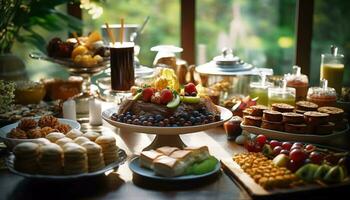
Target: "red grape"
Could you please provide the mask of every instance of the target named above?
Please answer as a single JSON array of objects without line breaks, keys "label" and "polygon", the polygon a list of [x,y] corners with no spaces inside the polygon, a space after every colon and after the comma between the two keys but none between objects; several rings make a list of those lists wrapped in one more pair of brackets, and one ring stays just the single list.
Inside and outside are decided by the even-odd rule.
[{"label": "red grape", "polygon": [[282,143],[282,147],[284,150],[288,150],[289,151],[291,149],[292,145],[290,142],[284,142]]},{"label": "red grape", "polygon": [[265,135],[259,134],[256,138],[257,143],[261,145],[264,145],[267,139]]},{"label": "red grape", "polygon": [[303,150],[299,149],[293,149],[290,153],[289,155],[291,160],[293,160],[293,161],[298,163],[300,162],[304,162],[304,161],[307,157],[307,155]]},{"label": "red grape", "polygon": [[303,164],[302,162],[296,163],[298,162],[295,162],[292,160],[291,159],[287,165],[287,168],[292,172],[294,172],[298,170]]},{"label": "red grape", "polygon": [[324,156],[320,153],[316,151],[314,151],[310,153],[309,158],[310,159],[312,163],[319,164],[321,164],[323,162]]},{"label": "red grape", "polygon": [[247,152],[255,152],[255,146],[253,142],[251,141],[247,141],[244,143],[244,147],[249,151]]},{"label": "red grape", "polygon": [[277,157],[278,153],[279,155],[282,149],[282,147],[280,146],[275,146],[273,149],[273,155],[276,155]]},{"label": "red grape", "polygon": [[291,150],[297,148],[303,148],[303,144],[298,142],[297,142],[293,143],[293,144],[291,148]]},{"label": "red grape", "polygon": [[309,145],[306,145],[305,149],[307,152],[311,152],[315,150],[317,148],[313,145],[311,144],[307,144]]},{"label": "red grape", "polygon": [[280,154],[284,154],[288,156],[290,153],[290,151],[285,149],[282,149],[280,152]]},{"label": "red grape", "polygon": [[277,146],[281,146],[281,142],[280,142],[276,140],[271,140],[270,143],[269,143],[272,149],[276,147]]}]

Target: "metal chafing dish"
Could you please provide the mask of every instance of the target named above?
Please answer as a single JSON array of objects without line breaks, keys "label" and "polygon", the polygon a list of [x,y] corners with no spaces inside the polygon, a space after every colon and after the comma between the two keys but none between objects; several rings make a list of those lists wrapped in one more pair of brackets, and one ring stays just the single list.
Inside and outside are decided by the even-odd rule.
[{"label": "metal chafing dish", "polygon": [[268,75],[273,75],[273,70],[269,68],[258,68],[250,64],[243,61],[237,56],[233,54],[231,49],[224,49],[221,55],[214,57],[210,62],[200,65],[195,68],[196,73],[198,74],[197,79],[199,79],[203,86],[216,90],[220,92],[220,103],[234,96],[241,95],[249,95],[249,86],[251,81],[258,76],[262,74]]}]

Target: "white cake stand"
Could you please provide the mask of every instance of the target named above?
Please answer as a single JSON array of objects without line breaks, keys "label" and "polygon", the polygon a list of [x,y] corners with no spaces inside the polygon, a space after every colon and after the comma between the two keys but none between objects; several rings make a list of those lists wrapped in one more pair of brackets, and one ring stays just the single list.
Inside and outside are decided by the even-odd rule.
[{"label": "white cake stand", "polygon": [[202,131],[220,126],[225,122],[229,120],[233,115],[231,111],[221,106],[217,106],[221,114],[221,120],[219,121],[206,124],[193,126],[173,127],[166,127],[146,126],[129,124],[115,121],[110,118],[112,114],[117,112],[118,108],[111,108],[103,111],[102,116],[103,119],[113,126],[120,128],[122,130],[124,129],[130,132],[136,132],[150,134],[156,134],[156,136],[152,143],[143,150],[155,149],[159,147],[165,146],[169,146],[182,148],[186,146],[181,139],[179,135],[182,134],[192,133]]}]

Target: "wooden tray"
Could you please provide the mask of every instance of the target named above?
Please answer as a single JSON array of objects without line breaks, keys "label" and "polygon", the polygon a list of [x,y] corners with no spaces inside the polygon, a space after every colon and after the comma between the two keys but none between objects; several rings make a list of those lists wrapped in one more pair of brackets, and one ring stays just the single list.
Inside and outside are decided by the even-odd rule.
[{"label": "wooden tray", "polygon": [[253,199],[265,199],[278,198],[276,199],[284,198],[282,199],[291,198],[311,196],[313,198],[326,197],[323,195],[327,195],[331,196],[333,192],[349,193],[350,181],[346,181],[338,184],[326,185],[312,184],[290,188],[266,190],[261,186],[257,183],[248,174],[244,172],[236,162],[231,158],[227,159],[221,160],[223,170],[228,176],[239,184],[251,195]]}]

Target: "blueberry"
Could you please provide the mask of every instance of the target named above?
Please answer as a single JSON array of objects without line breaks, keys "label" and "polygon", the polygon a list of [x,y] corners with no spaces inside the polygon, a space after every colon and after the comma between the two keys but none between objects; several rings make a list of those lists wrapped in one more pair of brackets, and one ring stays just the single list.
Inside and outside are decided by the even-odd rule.
[{"label": "blueberry", "polygon": [[159,114],[158,113],[155,117],[156,120],[159,121],[163,120],[163,117]]},{"label": "blueberry", "polygon": [[153,123],[154,121],[154,119],[151,115],[148,119],[149,122]]},{"label": "blueberry", "polygon": [[205,124],[207,124],[209,122],[206,118],[203,122]]},{"label": "blueberry", "polygon": [[141,115],[140,120],[142,122],[146,120],[146,117],[142,116]]},{"label": "blueberry", "polygon": [[184,125],[185,126],[189,126],[189,123],[185,122]]},{"label": "blueberry", "polygon": [[132,115],[132,118],[133,120],[137,118],[137,116],[136,115]]},{"label": "blueberry", "polygon": [[192,122],[190,121],[185,122],[190,126],[192,125]]},{"label": "blueberry", "polygon": [[174,123],[175,122],[175,118],[174,117],[170,117],[169,120],[170,123]]},{"label": "blueberry", "polygon": [[177,124],[173,124],[172,127],[178,127],[178,125]]},{"label": "blueberry", "polygon": [[132,115],[132,113],[133,112],[130,111],[126,112],[126,115]]},{"label": "blueberry", "polygon": [[127,121],[128,124],[131,124],[132,122],[131,118],[130,120],[129,118]]},{"label": "blueberry", "polygon": [[185,123],[186,120],[184,118],[180,118],[179,122],[182,124]]},{"label": "blueberry", "polygon": [[164,121],[165,124],[169,124],[169,119],[167,118],[165,118]]},{"label": "blueberry", "polygon": [[147,125],[149,126],[153,126],[153,123],[152,122],[148,122]]},{"label": "blueberry", "polygon": [[196,122],[195,118],[191,116],[189,120],[191,123],[195,123]]},{"label": "blueberry", "polygon": [[132,119],[132,116],[131,115],[127,115],[126,118],[128,119]]},{"label": "blueberry", "polygon": [[216,121],[220,121],[221,119],[220,115],[218,114],[219,115],[215,115],[215,119]]},{"label": "blueberry", "polygon": [[199,112],[195,110],[194,112],[193,110],[193,115],[195,116],[199,116]]},{"label": "blueberry", "polygon": [[120,114],[119,117],[123,118],[125,115],[124,114]]},{"label": "blueberry", "polygon": [[147,126],[148,122],[148,120],[147,122],[146,120],[142,122],[142,125]]},{"label": "blueberry", "polygon": [[141,124],[140,123],[139,119],[134,119],[133,122],[133,124],[137,125]]},{"label": "blueberry", "polygon": [[201,122],[201,118],[200,117],[196,117],[195,120],[196,123],[200,123]]},{"label": "blueberry", "polygon": [[162,121],[161,121],[157,124],[162,127],[166,124]]},{"label": "blueberry", "polygon": [[126,122],[128,120],[127,117],[124,117],[123,120],[123,122]]}]

